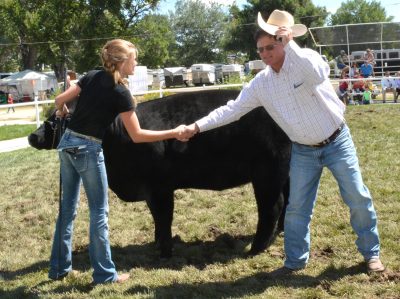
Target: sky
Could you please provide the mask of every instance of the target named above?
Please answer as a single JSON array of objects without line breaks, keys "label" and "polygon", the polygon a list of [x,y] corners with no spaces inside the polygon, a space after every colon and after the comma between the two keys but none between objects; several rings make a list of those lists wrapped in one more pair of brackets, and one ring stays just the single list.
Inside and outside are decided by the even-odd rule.
[{"label": "sky", "polygon": [[[380,0],[381,6],[385,8],[388,16],[391,15],[395,17],[393,21],[400,22],[400,0]],[[328,12],[333,13],[340,7],[342,2],[347,2],[340,0],[311,0],[317,6],[325,6]],[[170,10],[174,11],[175,0],[161,0],[160,4],[160,8],[159,13],[166,13]],[[239,7],[248,1],[245,0],[215,0],[212,2],[217,2],[221,4],[229,5],[235,2]],[[201,0],[204,2],[209,2],[209,0]]]}]

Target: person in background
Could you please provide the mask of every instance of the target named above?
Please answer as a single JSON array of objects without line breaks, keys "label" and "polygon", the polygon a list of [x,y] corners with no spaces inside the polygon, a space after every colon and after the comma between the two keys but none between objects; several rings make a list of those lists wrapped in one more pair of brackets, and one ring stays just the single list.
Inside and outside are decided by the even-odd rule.
[{"label": "person in background", "polygon": [[353,82],[353,90],[358,93],[359,92],[363,92],[365,88],[365,82],[364,77],[359,73],[361,72],[356,71],[353,79],[359,79],[354,81]]},{"label": "person in background", "polygon": [[396,92],[395,101],[393,102],[397,103],[397,101],[400,91],[400,72],[399,70],[396,74],[395,82]]},{"label": "person in background", "polygon": [[335,59],[338,69],[341,70],[341,73],[345,73],[349,71],[349,67],[348,62],[349,64],[349,59],[345,51],[343,50],[341,50],[340,53]]},{"label": "person in background", "polygon": [[354,60],[351,64],[351,66],[349,70],[349,77],[352,78],[357,74],[355,73],[359,73],[358,65],[356,61],[355,63]]},{"label": "person in background", "polygon": [[102,147],[102,139],[108,126],[114,121],[115,117],[119,115],[130,137],[134,143],[159,141],[172,138],[176,138],[184,142],[192,135],[184,132],[184,127],[180,126],[174,129],[162,131],[153,131],[141,129],[136,113],[134,100],[127,86],[126,76],[133,74],[137,61],[137,48],[130,42],[119,38],[106,43],[102,49],[101,54],[104,69],[90,71],[75,84],[71,85],[67,90],[56,97],[55,101],[58,115],[62,116],[67,113],[66,104],[70,102],[79,96],[76,107],[66,130],[60,141],[58,148],[61,167],[62,191],[61,207],[57,220],[50,260],[49,278],[55,280],[61,279],[69,274],[72,270],[72,244],[73,222],[76,215],[79,201],[80,185],[82,181],[87,196],[90,214],[90,230],[89,251],[90,261],[94,271],[92,275],[94,284],[113,282],[122,283],[130,277],[128,273],[118,275],[111,254],[108,227],[108,185]]},{"label": "person in background", "polygon": [[342,69],[346,67],[349,62],[348,56],[344,50],[341,50],[339,55],[336,57],[337,67],[340,69]]},{"label": "person in background", "polygon": [[376,63],[375,58],[375,57],[372,50],[368,48],[367,48],[363,56],[363,59],[365,63],[370,64],[373,66],[375,66]]},{"label": "person in background", "polygon": [[337,96],[329,78],[330,70],[329,66],[318,53],[310,49],[299,47],[293,38],[305,34],[307,30],[306,26],[294,23],[294,17],[286,11],[274,10],[266,23],[259,12],[258,23],[262,30],[258,30],[255,36],[258,53],[267,67],[245,86],[237,98],[218,108],[205,117],[188,126],[186,130],[192,133],[203,132],[235,121],[256,107],[263,106],[269,114],[288,136],[292,142],[292,148],[290,164],[290,194],[284,222],[284,246],[286,259],[282,268],[274,271],[269,275],[286,275],[306,267],[310,256],[310,224],[323,168],[326,167],[332,172],[338,183],[343,200],[350,209],[350,222],[357,237],[356,244],[366,263],[368,272],[383,272],[385,268],[380,259],[380,243],[377,225],[377,217],[370,192],[363,181],[354,144],[348,127],[344,118],[345,105]]},{"label": "person in background", "polygon": [[358,104],[362,102],[362,93],[364,92],[365,88],[365,82],[359,71],[356,71],[352,79],[353,79],[350,84],[351,94],[350,92],[351,101],[349,101],[353,104]]},{"label": "person in background", "polygon": [[372,93],[368,86],[366,84],[365,89],[363,93],[362,100],[362,104],[370,104],[372,101]]},{"label": "person in background", "polygon": [[[10,93],[8,93],[7,98],[7,104],[12,105],[10,104],[14,104],[14,102],[13,95]],[[9,113],[12,109],[12,112],[16,112],[15,111],[14,107],[8,107],[7,113]]]},{"label": "person in background", "polygon": [[374,76],[374,69],[372,64],[367,62],[364,62],[360,67],[360,72],[363,77],[367,78],[373,76]]},{"label": "person in background", "polygon": [[382,91],[382,95],[383,103],[387,102],[386,101],[386,93],[389,92],[393,92],[393,98],[395,102],[397,102],[396,91],[396,84],[395,79],[390,76],[390,72],[389,71],[385,71],[384,76],[381,80]]},{"label": "person in background", "polygon": [[343,74],[342,72],[338,87],[339,93],[338,95],[345,105],[347,105],[349,101],[348,91],[349,85],[347,80],[348,78],[344,72]]}]

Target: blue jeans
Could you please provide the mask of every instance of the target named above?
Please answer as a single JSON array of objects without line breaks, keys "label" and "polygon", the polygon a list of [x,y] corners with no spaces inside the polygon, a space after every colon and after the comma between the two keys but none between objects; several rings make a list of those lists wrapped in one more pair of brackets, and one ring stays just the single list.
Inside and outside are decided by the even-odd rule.
[{"label": "blue jeans", "polygon": [[[350,209],[350,223],[357,236],[356,244],[359,251],[363,256],[365,260],[375,257],[379,257],[380,244],[377,226],[377,218],[370,193],[368,189],[363,182],[354,145],[350,133],[349,128],[345,125],[338,137],[332,142],[320,148],[311,147],[294,143],[292,149],[290,168],[290,194],[284,222],[284,244],[286,257],[285,266],[292,269],[300,269],[305,267],[309,259],[310,245],[310,223],[317,196],[317,192],[323,167],[327,167],[338,182],[341,195],[345,203]],[[332,209],[336,208],[333,203]]]},{"label": "blue jeans", "polygon": [[[114,282],[117,278],[117,273],[111,255],[108,232],[108,186],[103,153],[100,143],[89,139],[78,136],[68,129],[64,134],[58,147],[61,167],[62,189],[62,197],[61,210],[58,216],[51,254],[50,265],[49,278],[56,279],[65,275],[72,270],[72,244],[73,222],[76,216],[79,199],[79,193],[81,181],[82,181],[87,196],[90,213],[90,233],[89,252],[91,264],[94,270],[93,275],[94,283]],[[67,149],[79,147],[75,152]]]}]

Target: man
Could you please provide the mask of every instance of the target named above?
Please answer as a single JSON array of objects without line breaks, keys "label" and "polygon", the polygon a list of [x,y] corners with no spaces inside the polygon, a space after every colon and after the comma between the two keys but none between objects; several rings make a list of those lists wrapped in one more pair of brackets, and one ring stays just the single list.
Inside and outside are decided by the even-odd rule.
[{"label": "man", "polygon": [[364,62],[360,67],[360,72],[362,76],[366,78],[372,76],[374,76],[374,70],[372,64],[368,63],[369,62]]},{"label": "man", "polygon": [[384,76],[381,80],[382,91],[382,95],[383,103],[387,102],[386,101],[386,93],[391,91],[392,93],[393,91],[393,98],[395,103],[397,103],[396,90],[396,82],[394,78],[392,78],[389,71],[385,71]]},{"label": "man", "polygon": [[341,74],[349,72],[350,68],[348,64],[349,63],[349,59],[345,51],[343,50],[341,50],[339,55],[335,58],[337,67],[340,71],[341,69]]},{"label": "man", "polygon": [[339,100],[329,80],[329,66],[316,51],[308,49],[302,49],[293,41],[293,37],[300,36],[306,33],[307,29],[303,24],[294,24],[293,16],[286,11],[274,10],[266,23],[259,13],[258,24],[264,30],[259,30],[255,35],[259,56],[267,66],[242,91],[235,101],[229,101],[226,105],[216,109],[207,116],[188,126],[187,130],[193,133],[201,132],[233,122],[256,107],[263,106],[293,142],[290,166],[290,197],[286,212],[284,227],[284,235],[286,259],[283,267],[274,272],[278,274],[287,274],[305,267],[309,259],[310,245],[310,223],[319,183],[324,165],[332,172],[338,182],[344,202],[350,207],[351,222],[353,229],[357,235],[356,245],[364,258],[369,272],[382,272],[385,268],[379,258],[380,244],[377,226],[377,219],[370,193],[363,182],[354,145],[344,118],[345,105]]},{"label": "man", "polygon": [[397,104],[397,100],[400,93],[400,72],[399,70],[396,74],[395,84],[396,88],[395,104],[396,102]]}]

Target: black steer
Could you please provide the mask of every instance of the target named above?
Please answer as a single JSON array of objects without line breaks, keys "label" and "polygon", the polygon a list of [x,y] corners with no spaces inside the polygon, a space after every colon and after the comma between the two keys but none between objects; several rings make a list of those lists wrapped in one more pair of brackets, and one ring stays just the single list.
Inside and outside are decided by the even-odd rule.
[{"label": "black steer", "polygon": [[[284,205],[287,200],[290,150],[290,140],[270,117],[263,107],[251,111],[238,121],[225,126],[196,135],[187,143],[171,140],[159,142],[136,144],[132,142],[119,118],[110,126],[103,140],[103,145],[109,185],[119,198],[128,202],[146,200],[154,219],[155,227],[155,240],[161,251],[161,257],[170,257],[172,252],[172,234],[171,229],[174,205],[174,190],[182,188],[221,190],[251,182],[253,186],[258,208],[258,219],[257,230],[249,253],[254,254],[261,252],[270,245],[277,233],[278,219],[282,222],[284,214]],[[173,128],[180,124],[189,124],[230,100],[236,98],[239,92],[232,90],[216,90],[172,95],[164,98],[138,104],[136,112],[142,128],[156,130]],[[43,148],[37,135],[43,135],[39,130],[29,135],[29,143],[36,148]]]}]

